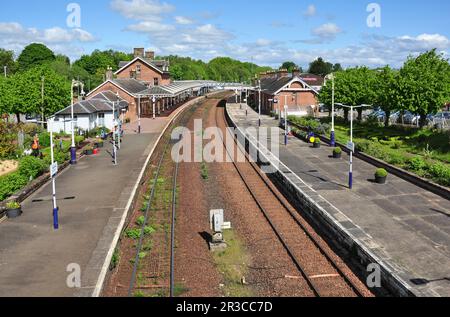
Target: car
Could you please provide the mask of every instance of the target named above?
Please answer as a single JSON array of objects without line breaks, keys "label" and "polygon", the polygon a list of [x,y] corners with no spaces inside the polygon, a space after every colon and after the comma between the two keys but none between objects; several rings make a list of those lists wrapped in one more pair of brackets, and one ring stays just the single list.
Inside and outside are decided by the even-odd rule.
[{"label": "car", "polygon": [[323,104],[319,104],[319,112],[324,113],[329,111],[329,107]]}]

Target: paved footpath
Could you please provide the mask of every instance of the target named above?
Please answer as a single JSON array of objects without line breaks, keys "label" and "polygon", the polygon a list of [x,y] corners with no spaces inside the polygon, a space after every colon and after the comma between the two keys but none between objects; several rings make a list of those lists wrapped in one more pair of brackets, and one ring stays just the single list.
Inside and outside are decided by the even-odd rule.
[{"label": "paved footpath", "polygon": [[[111,150],[112,145],[106,144],[99,155],[82,158],[76,166],[69,167],[56,178],[57,198],[76,196],[76,200],[59,201],[60,213],[60,230],[54,231],[52,227],[52,202],[32,203],[37,198],[51,199],[51,184],[47,184],[24,202],[23,207],[24,213],[22,217],[12,220],[7,220],[0,224],[0,296],[14,297],[19,296],[88,296],[92,294],[115,233],[124,213],[144,164],[169,118],[159,118],[155,120],[143,119],[143,134],[136,135],[132,128],[128,129],[118,156],[119,166],[113,166],[111,156],[106,152]],[[81,266],[82,280],[82,290],[68,288],[66,281],[68,276],[67,267],[73,263]]]},{"label": "paved footpath", "polygon": [[[331,159],[332,151],[330,147],[322,145],[322,149],[315,149],[301,140],[290,136],[288,146],[280,146],[280,159],[285,164],[307,184],[340,211],[332,215],[335,220],[357,236],[363,244],[387,264],[416,294],[426,296],[450,296],[450,202],[438,196],[395,176],[390,175],[387,185],[380,185],[373,182],[375,167],[359,159],[354,159],[354,188],[351,192],[348,188],[348,155],[344,153],[341,160]],[[239,127],[256,127],[258,115],[250,107],[248,117],[236,104],[228,104],[229,112]],[[263,126],[277,127],[277,121],[267,116],[263,116]],[[417,279],[422,279],[421,283],[417,283]],[[283,138],[280,134],[280,144]]]}]

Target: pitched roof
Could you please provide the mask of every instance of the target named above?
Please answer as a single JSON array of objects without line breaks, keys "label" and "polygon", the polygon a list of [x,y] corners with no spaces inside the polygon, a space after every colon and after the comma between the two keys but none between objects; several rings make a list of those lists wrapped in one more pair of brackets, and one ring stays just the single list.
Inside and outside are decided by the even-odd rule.
[{"label": "pitched roof", "polygon": [[[73,106],[75,115],[87,114],[91,114],[99,112],[113,112],[113,106],[119,109],[124,109],[128,107],[128,102],[117,96],[111,91],[105,91],[107,92],[102,92],[94,96],[93,98],[75,103]],[[71,115],[71,106],[69,106],[64,109],[56,113],[55,115]],[[119,106],[118,104],[113,105],[113,102],[119,102]]]},{"label": "pitched roof", "polygon": [[323,86],[324,84],[324,78],[318,75],[308,73],[304,73],[300,75],[300,78],[309,85],[312,86]]},{"label": "pitched roof", "polygon": [[147,89],[147,85],[142,81],[137,80],[135,79],[129,78],[127,79],[116,79],[112,80],[113,83],[121,88],[127,92],[133,95],[137,94],[142,91],[142,90]]},{"label": "pitched roof", "polygon": [[169,85],[163,86],[155,86],[141,91],[138,95],[146,95],[164,97],[171,97],[176,96],[184,92],[197,89],[203,87],[205,87],[212,84],[216,82],[208,81],[175,81]]},{"label": "pitched roof", "polygon": [[125,69],[125,68],[139,60],[162,74],[163,73],[168,73],[167,68],[168,70],[169,64],[167,61],[161,60],[153,60],[145,58],[139,56],[130,61],[123,61],[119,62],[119,69],[114,73],[117,74],[121,72]]},{"label": "pitched roof", "polygon": [[279,78],[273,77],[265,78],[261,79],[261,87],[262,91],[268,94],[273,95],[277,94],[278,93],[285,87],[289,85],[294,82],[298,81],[302,83],[304,85],[305,89],[312,91],[316,94],[318,92],[309,85],[309,84],[302,80],[302,78],[297,77],[293,77],[285,76]]}]

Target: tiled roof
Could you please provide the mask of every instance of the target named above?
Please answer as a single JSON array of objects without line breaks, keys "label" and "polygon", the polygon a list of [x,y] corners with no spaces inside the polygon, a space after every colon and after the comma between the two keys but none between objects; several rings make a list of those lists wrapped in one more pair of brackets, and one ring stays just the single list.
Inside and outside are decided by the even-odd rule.
[{"label": "tiled roof", "polygon": [[[119,102],[119,105],[115,104],[116,109],[124,109],[128,107],[128,102],[118,97],[111,91],[105,91],[107,92],[102,92],[96,95],[92,98],[78,102],[73,105],[75,115],[87,114],[91,114],[99,112],[113,112],[113,102]],[[64,109],[56,113],[55,115],[71,115],[71,106],[69,106]]]},{"label": "tiled roof", "polygon": [[300,75],[300,78],[309,85],[312,86],[323,86],[324,82],[324,78],[320,76],[313,74],[305,73]]},{"label": "tiled roof", "polygon": [[133,95],[138,93],[146,89],[147,89],[147,87],[144,82],[134,79],[129,78],[131,79],[118,79],[112,80],[113,83],[120,87],[124,90]]},{"label": "tiled roof", "polygon": [[205,87],[211,84],[216,83],[211,81],[176,81],[171,84],[164,86],[155,86],[144,90],[139,93],[141,95],[162,96],[167,97],[176,96],[184,92],[197,89],[203,87]]},{"label": "tiled roof", "polygon": [[[168,61],[160,60],[153,60],[140,57],[139,58],[139,59],[146,63],[151,65],[156,68],[162,72],[167,72],[168,66],[169,68],[169,63]],[[129,64],[136,60],[136,58],[131,61],[123,61],[119,62],[119,70],[120,70]]]}]

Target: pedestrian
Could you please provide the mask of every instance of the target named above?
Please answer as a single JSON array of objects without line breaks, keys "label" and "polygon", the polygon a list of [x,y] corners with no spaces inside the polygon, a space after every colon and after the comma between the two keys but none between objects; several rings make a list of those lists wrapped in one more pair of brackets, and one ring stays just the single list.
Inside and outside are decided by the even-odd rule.
[{"label": "pedestrian", "polygon": [[39,139],[38,135],[36,134],[33,139],[31,147],[32,151],[32,156],[37,157],[35,158],[39,157],[40,150]]}]

